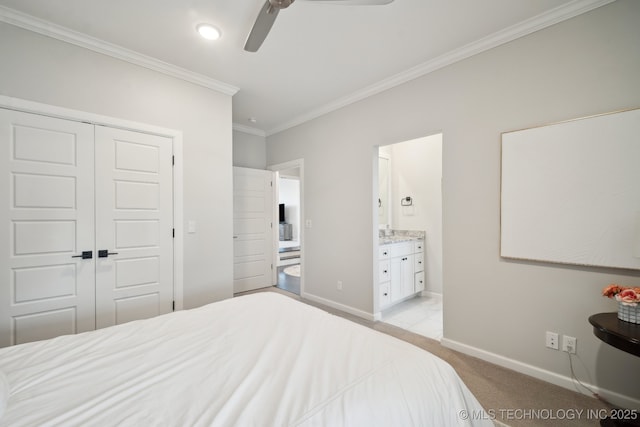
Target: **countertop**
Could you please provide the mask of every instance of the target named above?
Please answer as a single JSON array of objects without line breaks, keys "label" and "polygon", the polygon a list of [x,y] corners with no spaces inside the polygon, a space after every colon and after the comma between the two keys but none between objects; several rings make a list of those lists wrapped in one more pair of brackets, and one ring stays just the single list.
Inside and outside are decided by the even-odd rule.
[{"label": "countertop", "polygon": [[394,230],[392,234],[388,236],[380,235],[379,238],[379,245],[383,245],[397,243],[412,241],[424,240],[426,234],[422,231],[404,231]]}]

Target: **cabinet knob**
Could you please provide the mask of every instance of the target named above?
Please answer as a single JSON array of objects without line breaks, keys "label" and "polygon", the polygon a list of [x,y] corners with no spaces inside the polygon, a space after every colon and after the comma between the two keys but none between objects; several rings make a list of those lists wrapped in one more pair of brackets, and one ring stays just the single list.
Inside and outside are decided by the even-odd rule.
[{"label": "cabinet knob", "polygon": [[387,273],[389,271],[387,270],[383,270],[383,273]]},{"label": "cabinet knob", "polygon": [[382,295],[387,296],[388,296],[388,293],[385,293]]}]

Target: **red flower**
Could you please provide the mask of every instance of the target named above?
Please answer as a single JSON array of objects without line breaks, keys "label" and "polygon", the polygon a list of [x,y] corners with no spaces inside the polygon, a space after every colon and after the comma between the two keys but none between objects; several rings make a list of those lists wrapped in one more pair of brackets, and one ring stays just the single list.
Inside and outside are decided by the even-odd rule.
[{"label": "red flower", "polygon": [[602,294],[602,295],[607,297],[612,298],[623,290],[626,289],[616,284],[611,284],[609,285],[603,289]]},{"label": "red flower", "polygon": [[618,294],[617,294],[615,298],[619,301],[625,303],[636,303],[640,302],[640,294],[635,291],[634,289],[628,288],[623,290]]},{"label": "red flower", "polygon": [[620,286],[615,284],[611,284],[603,288],[602,295],[610,298],[614,298],[618,301],[626,305],[631,305],[635,306],[640,304],[640,287],[628,287]]}]

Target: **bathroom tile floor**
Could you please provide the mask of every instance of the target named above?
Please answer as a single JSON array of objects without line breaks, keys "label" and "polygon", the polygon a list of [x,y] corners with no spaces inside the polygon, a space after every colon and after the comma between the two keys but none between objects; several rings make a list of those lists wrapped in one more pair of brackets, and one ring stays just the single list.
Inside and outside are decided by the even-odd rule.
[{"label": "bathroom tile floor", "polygon": [[435,295],[433,296],[418,296],[403,302],[386,310],[382,314],[382,322],[388,323],[417,334],[440,341],[443,336],[443,317],[442,300],[441,296]]}]

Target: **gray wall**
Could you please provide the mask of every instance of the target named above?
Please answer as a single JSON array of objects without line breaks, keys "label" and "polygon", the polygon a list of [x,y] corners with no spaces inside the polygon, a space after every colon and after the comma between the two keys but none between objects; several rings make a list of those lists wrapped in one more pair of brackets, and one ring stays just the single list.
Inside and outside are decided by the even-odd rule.
[{"label": "gray wall", "polygon": [[[639,272],[509,261],[499,257],[500,219],[500,154],[501,132],[628,108],[640,107],[640,1],[622,0],[457,63],[314,120],[267,138],[267,162],[273,164],[304,157],[305,167],[305,216],[314,222],[305,235],[305,289],[310,294],[371,313],[373,309],[374,179],[373,147],[443,132],[443,251],[444,337],[453,344],[548,375],[570,376],[567,354],[544,348],[544,331],[553,331],[577,337],[576,373],[585,382],[640,400],[640,359],[603,344],[593,336],[587,317],[593,313],[617,310],[614,303],[600,296],[601,289],[611,282],[640,285]],[[343,280],[343,291],[336,290],[336,280]]]},{"label": "gray wall", "polygon": [[232,296],[233,262],[229,248],[232,243],[232,148],[231,97],[190,83],[5,24],[0,22],[0,94],[67,108],[179,130],[183,132],[184,179],[184,221],[196,220],[197,233],[184,235],[184,300],[186,309]]},{"label": "gray wall", "polygon": [[233,166],[257,169],[266,169],[267,165],[266,160],[266,138],[236,130],[233,130]]}]

